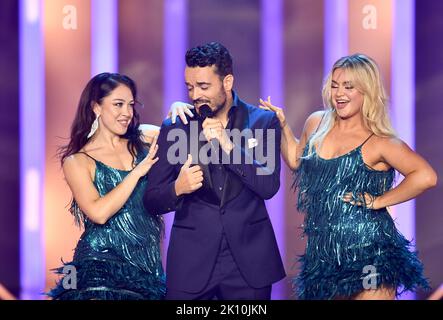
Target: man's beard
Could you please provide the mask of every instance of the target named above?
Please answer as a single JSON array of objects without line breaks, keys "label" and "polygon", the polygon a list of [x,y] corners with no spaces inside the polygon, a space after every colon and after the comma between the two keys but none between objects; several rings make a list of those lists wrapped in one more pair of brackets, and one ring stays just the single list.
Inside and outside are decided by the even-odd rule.
[{"label": "man's beard", "polygon": [[226,103],[226,98],[223,103],[216,106],[216,108],[213,112],[213,115],[216,116],[220,111],[221,110],[225,107]]},{"label": "man's beard", "polygon": [[[223,92],[223,101],[219,104],[215,105],[215,109],[213,110],[212,111],[213,116],[216,116],[220,111],[221,110],[226,106],[227,99],[227,95]],[[205,104],[211,103],[208,101],[200,101],[196,100],[198,101],[194,101],[194,106],[201,103],[200,107]]]}]

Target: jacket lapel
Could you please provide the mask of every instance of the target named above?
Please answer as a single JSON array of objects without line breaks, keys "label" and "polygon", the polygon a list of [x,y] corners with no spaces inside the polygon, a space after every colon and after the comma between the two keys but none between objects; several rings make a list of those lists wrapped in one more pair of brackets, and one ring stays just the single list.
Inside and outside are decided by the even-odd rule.
[{"label": "jacket lapel", "polygon": [[[203,178],[204,180],[202,189],[205,188],[209,190],[206,190],[212,192],[213,186],[212,180],[208,164],[204,164],[200,162],[200,157],[196,158],[199,159],[198,163],[202,169],[203,173]],[[200,150],[209,142],[205,141],[200,141],[200,138],[198,141],[198,150],[200,153]],[[199,135],[201,131],[202,133],[202,125],[200,121],[198,122],[199,128]]]},{"label": "jacket lapel", "polygon": [[[234,173],[231,170],[227,169],[225,178],[223,192],[220,207],[224,206],[228,202],[234,198],[240,193],[243,188],[243,184],[240,178]],[[236,108],[237,108],[232,129],[237,129],[241,131],[245,129],[249,128],[249,116],[247,106],[241,100],[236,97],[236,101],[237,103]]]},{"label": "jacket lapel", "polygon": [[[192,156],[194,164],[198,164],[201,168],[203,173],[203,186],[199,189],[194,194],[207,202],[219,205],[220,200],[216,194],[213,189],[213,184],[208,164],[203,164],[200,160],[199,154],[201,149],[206,145],[207,141],[200,141],[199,136],[202,129],[202,125],[200,121],[194,120],[190,120],[197,122],[197,129],[194,133],[194,130],[190,129],[188,136],[188,148]],[[195,117],[199,116],[194,112]],[[197,145],[197,148],[193,148],[193,146]],[[188,128],[191,127],[189,123]]]}]

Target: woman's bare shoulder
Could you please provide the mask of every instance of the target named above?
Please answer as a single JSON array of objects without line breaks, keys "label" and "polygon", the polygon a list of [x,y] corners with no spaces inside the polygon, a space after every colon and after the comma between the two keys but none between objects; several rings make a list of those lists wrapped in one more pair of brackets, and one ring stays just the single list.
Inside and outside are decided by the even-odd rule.
[{"label": "woman's bare shoulder", "polygon": [[324,110],[320,110],[314,112],[309,115],[305,122],[304,129],[305,135],[309,136],[314,132],[316,131],[325,115],[326,111]]},{"label": "woman's bare shoulder", "polygon": [[95,168],[95,163],[91,157],[85,154],[85,152],[81,151],[80,152],[73,154],[69,156],[64,159],[62,167],[65,174],[66,175],[71,173],[82,172],[80,171],[86,170],[90,172]]}]

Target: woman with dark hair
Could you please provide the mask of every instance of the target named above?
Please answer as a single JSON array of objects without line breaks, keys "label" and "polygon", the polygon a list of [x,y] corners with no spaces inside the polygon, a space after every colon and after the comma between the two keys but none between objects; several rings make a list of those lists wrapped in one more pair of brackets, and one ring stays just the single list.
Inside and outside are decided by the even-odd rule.
[{"label": "woman with dark hair", "polygon": [[[72,262],[64,264],[57,272],[66,276],[47,294],[55,299],[66,300],[79,300],[163,299],[165,292],[164,275],[160,254],[160,238],[162,230],[162,219],[145,211],[142,200],[147,184],[146,174],[159,159],[155,157],[158,147],[155,140],[159,130],[152,126],[144,131],[140,130],[139,117],[136,106],[137,89],[134,82],[126,76],[114,73],[102,73],[92,78],[82,92],[77,111],[71,130],[70,142],[59,150],[64,175],[73,195],[71,211],[78,225],[84,226],[84,231],[77,245]],[[71,272],[66,274],[65,269]]]}]

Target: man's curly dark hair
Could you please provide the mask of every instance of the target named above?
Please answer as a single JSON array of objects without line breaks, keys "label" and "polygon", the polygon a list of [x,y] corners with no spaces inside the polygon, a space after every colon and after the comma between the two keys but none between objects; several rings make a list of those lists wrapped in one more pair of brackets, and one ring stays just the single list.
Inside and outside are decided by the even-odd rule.
[{"label": "man's curly dark hair", "polygon": [[206,44],[189,49],[186,54],[186,63],[188,67],[197,67],[216,66],[216,73],[223,78],[229,74],[233,74],[233,67],[232,58],[228,50],[221,44],[217,42],[211,42]]}]

